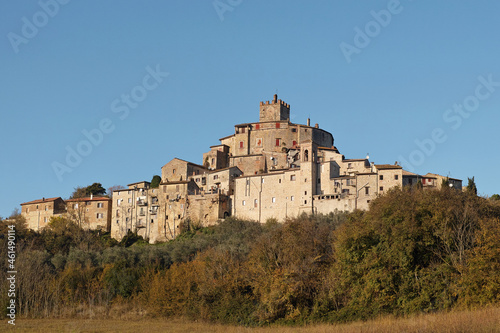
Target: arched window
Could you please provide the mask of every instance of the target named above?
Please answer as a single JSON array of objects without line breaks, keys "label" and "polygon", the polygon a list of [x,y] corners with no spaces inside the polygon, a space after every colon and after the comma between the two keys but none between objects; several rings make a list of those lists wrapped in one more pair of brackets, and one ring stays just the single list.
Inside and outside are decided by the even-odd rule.
[{"label": "arched window", "polygon": [[305,150],[304,153],[304,161],[308,161],[308,154],[309,156],[308,150]]}]

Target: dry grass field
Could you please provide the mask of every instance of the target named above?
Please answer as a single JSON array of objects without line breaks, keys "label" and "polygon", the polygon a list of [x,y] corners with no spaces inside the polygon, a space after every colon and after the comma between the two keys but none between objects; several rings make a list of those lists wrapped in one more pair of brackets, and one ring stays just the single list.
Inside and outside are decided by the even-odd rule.
[{"label": "dry grass field", "polygon": [[5,319],[0,328],[0,332],[132,332],[136,333],[149,332],[183,332],[260,333],[270,332],[285,333],[291,332],[312,333],[328,332],[351,333],[394,332],[394,333],[407,332],[429,333],[434,332],[500,332],[500,308],[488,308],[479,310],[414,316],[407,318],[393,318],[387,317],[376,320],[337,325],[318,325],[302,327],[280,327],[250,328],[204,323],[191,322],[186,320],[177,319],[173,320],[157,319],[122,320],[116,319],[105,320],[101,319],[96,320],[74,319],[17,319],[15,328],[8,324]]}]

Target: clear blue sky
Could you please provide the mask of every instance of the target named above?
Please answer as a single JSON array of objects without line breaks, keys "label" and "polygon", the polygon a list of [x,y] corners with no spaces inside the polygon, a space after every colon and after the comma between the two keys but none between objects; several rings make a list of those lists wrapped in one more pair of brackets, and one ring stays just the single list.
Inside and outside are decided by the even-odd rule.
[{"label": "clear blue sky", "polygon": [[[336,145],[347,158],[364,158],[369,152],[371,161],[379,163],[409,162],[414,171],[422,174],[432,172],[462,179],[475,176],[480,195],[500,193],[500,180],[494,168],[500,164],[498,129],[500,117],[500,46],[498,42],[500,2],[401,0],[398,5],[395,1],[302,1],[226,0],[212,1],[115,1],[41,0],[41,1],[0,1],[0,120],[0,173],[1,177],[0,216],[8,216],[20,203],[44,197],[68,197],[75,187],[100,182],[105,188],[150,179],[161,172],[161,166],[176,157],[202,164],[202,155],[222,137],[232,134],[234,124],[258,120],[259,101],[270,100],[277,89],[279,97],[291,105],[292,122],[305,123],[307,117],[334,135]],[[66,162],[68,148],[82,151],[86,156]],[[83,131],[94,133],[94,144],[88,143]],[[101,137],[93,129],[101,127],[108,132]],[[54,164],[59,167],[59,178],[54,170]],[[452,108],[462,104],[462,110]]]}]

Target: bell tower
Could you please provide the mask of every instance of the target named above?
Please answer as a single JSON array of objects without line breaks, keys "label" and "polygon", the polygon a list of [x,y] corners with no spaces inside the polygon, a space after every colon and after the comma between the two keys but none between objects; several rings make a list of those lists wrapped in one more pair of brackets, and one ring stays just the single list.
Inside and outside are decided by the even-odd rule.
[{"label": "bell tower", "polygon": [[290,116],[290,106],[286,103],[280,99],[279,100],[275,93],[274,98],[271,102],[267,101],[265,102],[260,102],[260,115],[259,122],[276,121],[289,120]]}]

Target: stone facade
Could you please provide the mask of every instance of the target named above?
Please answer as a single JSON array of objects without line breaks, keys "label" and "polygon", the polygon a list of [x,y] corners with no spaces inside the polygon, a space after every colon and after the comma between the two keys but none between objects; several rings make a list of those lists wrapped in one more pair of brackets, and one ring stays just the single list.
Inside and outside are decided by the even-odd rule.
[{"label": "stone facade", "polygon": [[59,197],[54,198],[45,198],[24,203],[21,204],[21,215],[26,219],[28,228],[38,231],[46,227],[52,217],[64,216],[73,220],[85,229],[101,230],[110,232],[111,228],[111,200],[106,197],[93,197],[72,199],[64,200]]},{"label": "stone facade", "polygon": [[22,203],[21,206],[21,214],[26,220],[28,228],[33,230],[38,231],[46,227],[51,217],[60,216],[66,212],[66,207],[64,202],[59,196],[54,198],[41,198],[43,199]]},{"label": "stone facade", "polygon": [[111,230],[111,212],[112,206],[111,199],[106,197],[95,197],[78,198],[65,200],[66,206],[66,215],[78,223],[83,229],[100,230],[108,232]]},{"label": "stone facade", "polygon": [[378,164],[371,163],[368,157],[359,159],[346,159],[335,146],[332,134],[319,128],[318,123],[311,127],[309,118],[306,125],[290,123],[290,106],[275,96],[273,100],[260,103],[258,122],[246,123],[235,125],[233,134],[220,139],[220,144],[211,146],[209,152],[203,154],[201,165],[175,158],[161,168],[162,180],[158,189],[150,189],[148,182],[136,183],[124,190],[115,191],[113,195],[113,220],[111,226],[112,236],[119,239],[129,230],[144,236],[152,242],[175,238],[179,233],[181,224],[191,223],[210,225],[230,215],[241,218],[264,222],[271,217],[280,220],[304,213],[311,214],[368,209],[372,200],[394,187],[415,184],[421,179],[424,188],[439,187],[443,179],[447,179],[455,188],[461,188],[461,180],[430,174],[420,176],[404,171],[400,165]]}]

